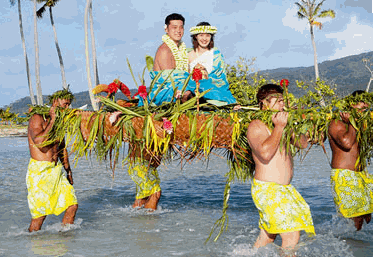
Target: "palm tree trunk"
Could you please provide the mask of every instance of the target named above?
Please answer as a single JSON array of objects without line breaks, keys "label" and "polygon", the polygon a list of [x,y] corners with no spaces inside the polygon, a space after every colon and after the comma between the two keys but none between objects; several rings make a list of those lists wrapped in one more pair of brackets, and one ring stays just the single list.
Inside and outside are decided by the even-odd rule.
[{"label": "palm tree trunk", "polygon": [[95,101],[94,96],[92,90],[93,90],[92,85],[91,77],[90,72],[89,52],[88,39],[88,12],[91,1],[92,0],[87,0],[87,2],[85,10],[84,22],[85,38],[85,44],[86,64],[86,70],[88,83],[89,93],[93,110],[97,111],[98,109],[97,104]]},{"label": "palm tree trunk", "polygon": [[53,29],[55,42],[56,47],[59,59],[61,72],[62,81],[62,85],[64,89],[67,89],[65,74],[63,61],[61,51],[58,42],[56,29],[54,23],[52,12],[52,7],[49,7],[50,15],[51,24]]},{"label": "palm tree trunk", "polygon": [[373,81],[373,74],[372,74],[367,86],[366,91],[367,92],[369,92],[371,82]]},{"label": "palm tree trunk", "polygon": [[34,39],[35,59],[35,70],[36,80],[37,100],[37,104],[39,105],[43,105],[43,99],[41,86],[40,81],[40,73],[39,54],[38,38],[37,25],[37,17],[36,13],[37,9],[37,5],[36,0],[33,0],[34,4]]},{"label": "palm tree trunk", "polygon": [[[319,73],[317,59],[317,53],[315,41],[314,39],[313,26],[314,25],[310,24],[310,29],[311,39],[313,47],[314,53],[314,68],[315,70],[316,84],[319,79]],[[316,90],[317,92],[321,98],[320,103],[319,101],[320,106],[324,107],[325,106],[325,102],[323,97],[320,91],[318,90]]]},{"label": "palm tree trunk", "polygon": [[96,52],[95,41],[93,25],[92,5],[92,2],[91,2],[89,10],[90,27],[91,37],[92,56],[93,62],[93,68],[95,83],[96,87],[99,83],[98,69],[97,62],[97,56]]},{"label": "palm tree trunk", "polygon": [[21,37],[24,54],[26,65],[26,71],[28,84],[30,96],[31,101],[32,105],[36,105],[36,102],[30,77],[30,72],[27,54],[25,43],[24,33],[23,30],[22,17],[21,8],[21,4],[20,0],[18,0],[18,6],[19,20],[19,24]]},{"label": "palm tree trunk", "polygon": [[313,30],[313,26],[311,23],[310,27],[311,39],[313,47],[314,53],[314,63],[315,73],[316,81],[319,77],[319,73],[318,69],[317,56],[316,44],[315,43]]}]

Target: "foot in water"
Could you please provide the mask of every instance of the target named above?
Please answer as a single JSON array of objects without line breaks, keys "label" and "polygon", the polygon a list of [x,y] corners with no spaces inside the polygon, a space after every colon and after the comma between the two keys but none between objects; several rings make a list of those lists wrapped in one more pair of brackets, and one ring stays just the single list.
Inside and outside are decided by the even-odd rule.
[{"label": "foot in water", "polygon": [[139,208],[143,207],[143,206],[147,201],[149,198],[150,197],[145,197],[147,198],[138,199],[137,198],[132,206],[134,208],[139,207]]},{"label": "foot in water", "polygon": [[156,210],[157,208],[157,206],[161,196],[161,191],[159,191],[155,193],[150,196],[146,202],[144,206],[144,208],[149,209]]},{"label": "foot in water", "polygon": [[357,231],[361,230],[364,222],[364,219],[368,225],[369,224],[371,220],[371,214],[367,214],[365,215],[364,215],[352,218],[354,220],[355,226],[357,230]]}]

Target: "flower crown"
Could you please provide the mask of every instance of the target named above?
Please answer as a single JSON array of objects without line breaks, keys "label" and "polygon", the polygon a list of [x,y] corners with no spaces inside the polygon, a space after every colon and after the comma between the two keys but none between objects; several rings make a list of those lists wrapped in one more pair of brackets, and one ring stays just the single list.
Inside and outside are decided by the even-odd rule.
[{"label": "flower crown", "polygon": [[57,91],[53,94],[49,96],[48,97],[49,103],[52,104],[53,104],[54,100],[59,99],[67,99],[73,102],[74,96],[70,90],[69,89],[69,84],[67,88],[68,89],[65,89]]},{"label": "flower crown", "polygon": [[208,26],[205,25],[201,26],[196,26],[191,28],[190,31],[191,35],[202,34],[200,33],[216,34],[217,32],[217,28],[214,26]]}]

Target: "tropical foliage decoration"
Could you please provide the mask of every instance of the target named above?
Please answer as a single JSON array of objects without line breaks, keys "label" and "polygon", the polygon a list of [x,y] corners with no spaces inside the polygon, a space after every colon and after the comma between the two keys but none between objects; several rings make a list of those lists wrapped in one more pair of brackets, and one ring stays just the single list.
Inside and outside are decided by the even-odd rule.
[{"label": "tropical foliage decoration", "polygon": [[[255,167],[247,140],[246,135],[248,124],[253,120],[258,119],[265,123],[269,128],[273,128],[272,117],[275,111],[265,110],[259,110],[257,103],[252,99],[260,85],[268,83],[265,79],[254,74],[253,85],[241,83],[239,79],[240,73],[231,72],[230,76],[235,95],[240,94],[246,97],[238,98],[242,109],[234,109],[235,105],[215,106],[209,103],[200,103],[198,112],[196,97],[182,103],[180,97],[176,97],[176,87],[173,100],[160,106],[152,105],[152,99],[148,99],[145,85],[139,86],[136,97],[128,95],[126,100],[120,99],[115,100],[115,91],[121,88],[126,92],[122,82],[115,80],[116,90],[95,90],[107,93],[110,97],[98,96],[102,105],[100,111],[88,112],[75,109],[57,110],[57,117],[46,144],[65,138],[75,156],[76,161],[81,157],[95,154],[99,160],[109,159],[113,173],[121,151],[126,141],[130,145],[127,156],[123,158],[122,162],[134,162],[138,156],[133,152],[139,149],[143,150],[152,157],[166,161],[177,156],[184,160],[189,160],[195,158],[209,158],[210,153],[215,149],[224,149],[224,153],[229,165],[229,170],[226,175],[226,185],[224,190],[222,216],[215,223],[207,241],[217,232],[214,241],[228,228],[228,212],[231,184],[235,181],[245,182],[253,176]],[[370,161],[373,154],[373,115],[371,111],[373,100],[373,93],[368,93],[355,97],[338,98],[335,93],[335,85],[329,86],[326,82],[319,80],[311,88],[310,83],[296,81],[296,86],[304,90],[305,94],[297,98],[290,92],[294,86],[286,80],[270,82],[284,85],[286,109],[289,113],[288,123],[282,136],[281,145],[294,156],[298,155],[301,159],[305,157],[309,149],[300,150],[294,147],[292,142],[299,140],[299,135],[306,134],[309,138],[310,146],[318,144],[323,147],[327,134],[329,123],[340,119],[340,112],[349,112],[351,116],[351,124],[356,128],[360,154],[358,166],[363,170]],[[351,106],[360,101],[370,104],[367,110],[356,110]],[[139,107],[134,104],[124,106],[119,104],[119,100],[129,103],[136,103],[136,98],[143,97],[144,105]],[[327,105],[322,107],[318,104],[320,95],[316,92],[321,91]],[[189,77],[181,90],[183,95],[189,79]],[[153,88],[156,78],[150,83],[150,91]],[[198,96],[202,99],[206,91]],[[37,114],[37,109],[33,108],[32,112]]]}]

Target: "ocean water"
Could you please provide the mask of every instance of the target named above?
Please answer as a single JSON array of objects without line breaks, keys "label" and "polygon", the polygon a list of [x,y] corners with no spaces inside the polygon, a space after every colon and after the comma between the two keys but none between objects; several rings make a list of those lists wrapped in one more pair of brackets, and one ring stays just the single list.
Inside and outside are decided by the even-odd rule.
[{"label": "ocean water", "polygon": [[[150,213],[142,209],[133,209],[131,206],[134,200],[135,188],[126,171],[126,167],[117,167],[114,178],[106,162],[98,163],[93,157],[88,159],[80,159],[73,171],[74,183],[79,205],[75,224],[63,229],[60,224],[62,216],[48,216],[40,232],[28,233],[27,229],[31,218],[27,204],[27,191],[25,179],[29,156],[26,138],[0,138],[0,256],[210,256],[282,256],[279,247],[282,243],[279,236],[274,243],[258,250],[251,249],[258,235],[258,213],[251,199],[250,183],[235,183],[232,187],[229,212],[229,228],[216,243],[212,242],[204,243],[214,222],[220,217],[225,181],[224,175],[228,170],[225,159],[219,156],[218,152],[212,156],[208,164],[201,160],[185,164],[182,170],[177,161],[161,166],[159,170],[161,179],[162,195],[158,210]],[[303,232],[296,256],[373,256],[373,223],[364,226],[361,231],[355,232],[353,222],[337,217],[330,189],[328,160],[320,147],[313,147],[303,162],[295,160],[295,175],[292,183],[298,190],[310,206],[317,236],[310,240]],[[372,173],[373,169],[371,165],[368,172]]]}]

